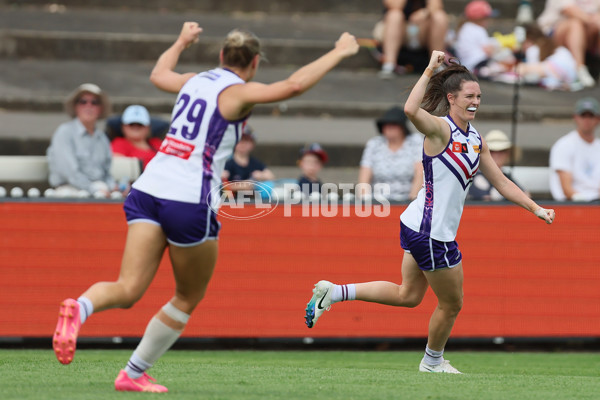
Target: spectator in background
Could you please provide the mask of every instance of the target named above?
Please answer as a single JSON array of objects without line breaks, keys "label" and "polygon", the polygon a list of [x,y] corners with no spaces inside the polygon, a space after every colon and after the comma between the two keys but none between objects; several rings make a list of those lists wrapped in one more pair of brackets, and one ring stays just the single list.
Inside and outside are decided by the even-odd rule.
[{"label": "spectator in background", "polygon": [[267,168],[265,164],[251,155],[256,145],[256,137],[251,127],[246,123],[242,129],[241,138],[235,147],[233,155],[226,163],[222,176],[222,180],[232,182],[232,184],[227,187],[233,191],[244,190],[254,190],[254,181],[264,182],[273,180],[274,176],[273,172]]},{"label": "spectator in background", "polygon": [[577,201],[592,201],[600,198],[600,140],[595,135],[596,129],[600,123],[600,106],[597,100],[591,97],[585,97],[576,102],[574,114],[575,129],[559,139],[552,147],[550,153],[550,166],[551,170],[550,181],[550,189],[554,199],[560,201],[568,200]]},{"label": "spectator in background", "polygon": [[110,110],[110,104],[106,95],[96,84],[86,83],[81,85],[69,95],[65,103],[65,110],[73,119],[60,125],[53,134],[47,153],[49,172],[49,185],[56,190],[55,195],[59,197],[75,197],[87,193],[99,197],[109,197],[112,191],[117,189],[116,183],[110,173],[112,154],[108,137],[98,126],[98,120],[106,117]]},{"label": "spectator in background", "polygon": [[370,190],[380,184],[386,184],[389,188],[389,192],[380,193],[389,200],[398,201],[411,200],[415,198],[423,183],[421,158],[423,142],[423,135],[409,132],[407,125],[407,118],[403,110],[397,107],[391,107],[376,121],[376,125],[380,135],[370,139],[367,143],[361,159],[358,181],[361,185],[362,192],[358,193],[358,198],[373,195]]},{"label": "spectator in background", "polygon": [[300,187],[301,192],[306,196],[310,196],[314,192],[321,193],[321,189],[322,183],[319,177],[321,170],[328,160],[328,156],[324,149],[317,143],[313,143],[306,146],[300,150],[300,156],[298,161],[298,165],[301,171],[301,175],[297,182]]},{"label": "spectator in background", "polygon": [[600,42],[599,38],[600,28],[600,1],[594,0],[546,0],[545,6],[537,21],[545,34],[551,37],[558,46],[563,46],[569,49],[577,63],[577,77],[582,86],[591,87],[595,85],[595,80],[591,75],[585,63],[586,51],[596,55],[600,50]]},{"label": "spectator in background", "polygon": [[533,84],[537,84],[549,90],[574,90],[581,89],[581,85],[576,85],[577,77],[577,64],[570,51],[565,47],[556,45],[551,38],[547,37],[536,24],[525,24],[526,39],[522,45],[522,49],[525,53],[525,57],[524,62],[518,64],[517,72],[522,76],[527,83]]},{"label": "spectator in background", "polygon": [[114,156],[134,157],[139,159],[142,164],[142,168],[145,168],[148,163],[156,154],[160,147],[162,140],[155,137],[150,137],[151,133],[150,125],[151,121],[148,110],[143,106],[139,105],[130,105],[124,111],[121,118],[121,129],[123,137],[115,137],[111,143],[112,152]]},{"label": "spectator in background", "polygon": [[468,3],[465,8],[464,13],[465,20],[458,29],[456,41],[454,46],[456,54],[462,64],[477,76],[481,78],[491,79],[502,74],[511,69],[516,60],[510,49],[502,47],[499,41],[495,38],[490,36],[487,30],[490,20],[495,14],[490,5],[487,1],[480,0],[476,0]]},{"label": "spectator in background", "polygon": [[411,50],[421,49],[440,50],[445,48],[445,41],[449,23],[447,14],[444,10],[443,0],[382,0],[385,8],[384,20],[375,28],[374,37],[382,43],[383,53],[382,67],[379,76],[383,79],[391,79],[397,70],[398,57],[403,46]]},{"label": "spectator in background", "polygon": [[[514,148],[512,143],[506,134],[500,130],[492,130],[484,137],[489,149],[491,157],[499,168],[503,171],[504,175],[516,184],[523,190],[523,188],[512,178],[511,174],[503,169],[509,161],[513,152],[516,160],[520,159],[520,149]],[[466,199],[472,200],[495,201],[504,200],[504,197],[493,186],[482,173],[478,172],[473,179],[473,183],[470,188]],[[530,194],[525,192],[528,196]]]}]

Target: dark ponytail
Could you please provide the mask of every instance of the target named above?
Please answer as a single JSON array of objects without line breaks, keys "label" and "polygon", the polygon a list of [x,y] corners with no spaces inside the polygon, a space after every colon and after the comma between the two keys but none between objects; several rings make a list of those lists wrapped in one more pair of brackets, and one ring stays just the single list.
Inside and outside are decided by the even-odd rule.
[{"label": "dark ponytail", "polygon": [[465,67],[459,64],[457,59],[450,59],[450,65],[445,69],[435,74],[431,77],[422,102],[422,108],[428,112],[435,115],[446,115],[449,111],[450,105],[447,98],[447,93],[457,94],[460,90],[464,81],[471,81],[478,82],[477,77]]}]

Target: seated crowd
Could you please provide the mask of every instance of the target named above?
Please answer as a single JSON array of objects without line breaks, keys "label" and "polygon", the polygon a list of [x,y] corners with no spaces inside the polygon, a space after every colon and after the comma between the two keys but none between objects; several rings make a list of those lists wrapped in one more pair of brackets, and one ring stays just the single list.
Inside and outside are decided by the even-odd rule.
[{"label": "seated crowd", "polygon": [[589,69],[589,60],[600,58],[600,3],[596,1],[578,0],[546,0],[544,8],[536,20],[529,0],[522,1],[512,29],[508,32],[506,26],[501,27],[506,32],[490,31],[498,14],[486,0],[475,0],[468,2],[454,26],[450,23],[451,17],[444,10],[443,0],[383,0],[384,14],[373,31],[377,51],[376,55],[381,64],[379,75],[382,79],[391,79],[396,74],[415,71],[420,73],[426,67],[429,53],[437,48],[456,58],[479,77],[499,82],[512,83],[520,76],[528,84],[541,86],[549,90],[568,90],[573,91],[595,86],[596,82]]},{"label": "seated crowd", "polygon": [[[62,124],[56,129],[47,152],[50,185],[53,190],[53,197],[74,197],[121,198],[127,194],[131,182],[117,182],[110,172],[113,157],[128,157],[138,159],[141,171],[159,150],[169,123],[152,117],[143,105],[129,105],[121,115],[109,117],[106,132],[99,128],[99,121],[111,111],[108,96],[95,84],[87,83],[81,85],[69,95],[65,103],[65,110],[72,119]],[[409,130],[404,110],[393,106],[374,122],[378,134],[366,142],[358,170],[356,198],[364,200],[381,195],[390,201],[407,201],[414,198],[423,185],[422,148],[423,135]],[[575,105],[573,115],[575,129],[559,140],[552,148],[549,161],[551,194],[555,200],[594,201],[600,199],[600,140],[594,136],[600,121],[600,106],[595,98],[583,97]],[[269,194],[278,181],[270,168],[252,155],[257,139],[251,127],[246,123],[231,158],[226,163],[222,178],[230,191],[261,189],[261,195]],[[330,157],[320,144],[312,143],[301,148],[297,164],[299,172],[296,182],[300,196],[318,198],[323,183],[319,175]],[[518,157],[519,152],[504,132],[494,129],[484,136],[496,163],[512,178],[506,167],[511,157]],[[475,174],[468,198],[472,200],[503,200],[481,174]],[[371,188],[386,187],[384,191],[373,193]]]},{"label": "seated crowd", "polygon": [[[535,18],[529,1],[522,1],[513,32],[503,34],[489,30],[497,13],[486,0],[474,0],[467,3],[459,20],[452,29],[453,18],[444,11],[443,0],[383,0],[383,15],[374,32],[380,53],[381,69],[378,76],[388,80],[399,74],[423,70],[430,50],[443,48],[482,79],[513,83],[517,79],[551,90],[578,90],[596,85],[586,64],[586,56],[600,55],[600,3],[581,0],[547,0],[543,11]],[[56,128],[47,151],[49,174],[48,182],[55,197],[121,198],[127,194],[131,182],[116,181],[110,171],[113,157],[126,157],[138,159],[142,171],[159,150],[170,122],[152,117],[143,105],[131,104],[120,114],[110,116],[111,104],[105,92],[95,84],[87,83],[80,86],[66,98],[65,109],[71,119]],[[355,195],[364,199],[379,195],[368,188],[383,184],[390,189],[381,195],[392,201],[407,201],[414,198],[423,184],[421,153],[423,135],[410,131],[403,110],[393,106],[374,122],[378,134],[367,141],[358,167],[357,182],[362,185]],[[559,200],[597,200],[600,189],[600,144],[594,133],[600,121],[600,111],[597,100],[587,96],[576,103],[573,120],[577,128],[553,145],[548,165],[551,171],[550,187],[553,198]],[[266,165],[252,155],[258,138],[247,124],[221,177],[231,191],[253,188],[255,182],[261,182],[261,190],[270,190],[280,181]],[[304,196],[321,190],[320,172],[330,157],[317,142],[301,148],[297,162],[299,178],[286,176],[285,181],[295,180]],[[506,170],[507,157],[517,155],[516,149],[502,131],[494,130],[484,135],[496,162]],[[483,176],[477,174],[469,198],[473,200],[499,200]],[[105,131],[99,123],[106,118]]]}]

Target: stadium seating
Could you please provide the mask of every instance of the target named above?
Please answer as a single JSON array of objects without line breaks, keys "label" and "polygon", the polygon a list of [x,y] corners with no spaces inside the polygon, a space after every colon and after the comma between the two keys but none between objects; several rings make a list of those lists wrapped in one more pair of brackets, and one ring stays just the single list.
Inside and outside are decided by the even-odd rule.
[{"label": "stadium seating", "polygon": [[[33,182],[47,182],[48,178],[48,163],[45,156],[0,156],[0,182],[22,183]],[[120,181],[124,179],[131,181],[135,180],[141,173],[141,167],[140,162],[137,158],[131,157],[114,157],[111,167],[111,173],[115,180]]]}]

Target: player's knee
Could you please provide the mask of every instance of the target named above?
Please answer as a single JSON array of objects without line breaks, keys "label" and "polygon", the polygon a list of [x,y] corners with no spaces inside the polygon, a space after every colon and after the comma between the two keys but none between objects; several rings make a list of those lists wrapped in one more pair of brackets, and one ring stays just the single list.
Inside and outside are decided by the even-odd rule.
[{"label": "player's knee", "polygon": [[407,298],[404,304],[404,307],[410,308],[414,308],[421,304],[423,297],[419,297],[413,296],[408,298]]},{"label": "player's knee", "polygon": [[448,302],[440,303],[440,308],[442,308],[446,313],[447,314],[453,317],[457,316],[461,310],[463,305],[463,301],[462,296],[461,298],[453,300]]},{"label": "player's knee", "polygon": [[126,309],[130,308],[142,298],[143,292],[138,289],[137,288],[125,285],[122,285],[120,307]]},{"label": "player's knee", "polygon": [[175,295],[182,304],[185,304],[187,309],[192,310],[202,301],[206,293],[206,289],[202,290],[191,292],[184,292],[177,290]]},{"label": "player's knee", "polygon": [[404,307],[409,308],[414,308],[418,306],[421,302],[419,301],[412,301],[410,300],[405,303],[404,302]]}]

